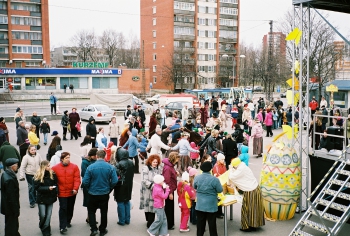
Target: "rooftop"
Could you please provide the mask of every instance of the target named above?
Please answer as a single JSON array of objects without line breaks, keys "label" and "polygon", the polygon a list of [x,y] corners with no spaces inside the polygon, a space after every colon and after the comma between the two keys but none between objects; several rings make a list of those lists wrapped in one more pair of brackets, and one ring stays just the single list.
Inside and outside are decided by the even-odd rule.
[{"label": "rooftop", "polygon": [[293,0],[293,5],[295,5],[303,3],[308,3],[314,8],[325,10],[333,11],[338,12],[346,13],[350,13],[350,0]]}]

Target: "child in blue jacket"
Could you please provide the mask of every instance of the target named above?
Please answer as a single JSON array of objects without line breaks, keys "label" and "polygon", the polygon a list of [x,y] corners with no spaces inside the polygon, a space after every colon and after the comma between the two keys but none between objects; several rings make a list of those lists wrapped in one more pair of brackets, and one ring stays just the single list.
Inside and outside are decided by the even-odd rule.
[{"label": "child in blue jacket", "polygon": [[248,166],[250,157],[249,154],[249,150],[248,146],[242,145],[241,148],[241,154],[239,156],[240,160],[246,164],[246,166]]}]

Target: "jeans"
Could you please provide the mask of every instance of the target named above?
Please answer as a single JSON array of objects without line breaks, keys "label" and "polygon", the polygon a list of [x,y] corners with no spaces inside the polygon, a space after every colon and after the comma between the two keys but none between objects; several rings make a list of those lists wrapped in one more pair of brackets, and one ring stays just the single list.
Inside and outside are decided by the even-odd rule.
[{"label": "jeans", "polygon": [[182,119],[183,127],[186,125],[187,120],[186,119]]},{"label": "jeans", "polygon": [[43,204],[38,204],[39,214],[39,228],[40,228],[43,235],[47,236],[51,234],[51,229],[50,224],[52,212],[53,206],[53,204],[47,204],[49,205]]},{"label": "jeans", "polygon": [[273,129],[277,129],[278,127],[278,120],[273,120]]},{"label": "jeans", "polygon": [[197,236],[203,236],[205,231],[206,221],[208,221],[209,229],[209,235],[212,236],[218,236],[217,232],[216,221],[216,212],[204,212],[196,210],[197,214]]},{"label": "jeans", "polygon": [[209,118],[212,117],[213,111],[213,109],[210,109],[210,113]]},{"label": "jeans", "polygon": [[127,201],[123,202],[117,202],[117,208],[118,216],[119,220],[118,223],[122,225],[126,224],[130,224],[130,201]]},{"label": "jeans", "polygon": [[48,133],[45,133],[43,134],[44,138],[44,143],[47,143],[48,135]]},{"label": "jeans", "polygon": [[254,119],[255,119],[255,110],[251,111],[251,118]]},{"label": "jeans", "polygon": [[192,202],[192,206],[190,210],[190,222],[194,225],[198,224],[197,223],[197,217],[195,208],[196,204],[197,203],[193,200],[191,200]]},{"label": "jeans", "polygon": [[168,230],[167,217],[165,213],[164,208],[154,208],[155,213],[156,215],[156,219],[148,229],[148,232],[154,235],[158,234],[161,235],[166,235],[168,234]]},{"label": "jeans", "polygon": [[180,229],[187,229],[187,227],[190,215],[190,208],[181,208],[181,214]]},{"label": "jeans", "polygon": [[90,227],[92,232],[97,231],[96,218],[96,212],[98,208],[100,209],[101,219],[101,223],[99,227],[99,231],[101,232],[105,232],[106,231],[107,223],[108,203],[109,199],[109,194],[101,195],[93,195],[89,194],[88,212]]},{"label": "jeans", "polygon": [[33,185],[33,179],[34,175],[30,175],[26,174],[26,178],[28,186],[29,201],[30,205],[34,205],[36,201],[36,192]]},{"label": "jeans", "polygon": [[237,143],[237,148],[239,153],[241,153],[241,146],[244,144],[242,143]]},{"label": "jeans", "polygon": [[64,229],[66,228],[68,223],[72,223],[71,222],[73,216],[74,208],[76,197],[76,195],[68,197],[59,197],[59,227],[60,229]]}]

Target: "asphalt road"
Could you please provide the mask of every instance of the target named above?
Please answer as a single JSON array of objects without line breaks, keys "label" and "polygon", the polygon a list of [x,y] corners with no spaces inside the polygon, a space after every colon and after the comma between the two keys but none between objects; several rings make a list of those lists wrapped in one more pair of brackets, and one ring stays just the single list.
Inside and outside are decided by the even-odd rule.
[{"label": "asphalt road", "polygon": [[[118,218],[117,213],[117,205],[113,198],[112,193],[109,201],[108,224],[109,235],[126,235],[147,236],[144,212],[138,209],[140,196],[140,185],[141,177],[138,173],[134,178],[133,194],[133,208],[131,211],[131,224],[127,226],[121,226],[117,225]],[[265,235],[288,236],[300,217],[298,213],[292,220],[286,221],[280,221],[274,222],[266,221],[266,225],[254,233],[244,233],[239,231],[240,225],[240,210],[241,206],[238,204],[233,205],[233,220],[228,222],[228,235],[232,236],[254,235]],[[40,236],[41,233],[38,227],[38,207],[30,208],[28,198],[27,185],[25,181],[20,181],[20,191],[21,213],[19,220],[20,224],[20,232],[22,236]],[[72,226],[65,235],[90,235],[90,230],[89,225],[85,223],[87,211],[82,205],[83,197],[82,191],[79,191],[75,206],[74,216],[72,222]],[[71,153],[71,161],[80,167],[81,161],[79,149],[79,145],[83,138],[79,138],[78,140],[62,141],[63,151],[67,151]],[[52,231],[52,236],[60,236],[58,224],[58,201],[54,205],[51,223]],[[262,158],[251,157],[249,166],[253,171],[258,180],[259,179],[262,162]],[[175,203],[175,209],[176,229],[168,232],[172,236],[184,235],[184,234],[179,232],[180,212]],[[10,142],[15,144],[15,123],[7,123],[10,133]],[[57,130],[62,138],[62,129],[57,121],[49,121],[53,131]],[[224,235],[224,220],[217,219],[218,235]],[[1,214],[0,219],[0,235],[4,235],[4,218]],[[42,157],[46,157],[47,147],[41,142],[42,147],[39,151]],[[185,234],[185,235],[196,235],[196,227],[190,224],[191,231]],[[265,145],[271,142],[272,138],[267,138],[263,141]],[[121,124],[123,123],[123,118],[119,116],[117,121]],[[339,235],[348,235],[345,228]],[[86,122],[82,122],[82,127],[84,127],[83,135],[85,135],[85,128]],[[97,127],[108,127],[104,124],[97,124]],[[274,133],[276,135],[282,131],[277,129]],[[98,222],[100,222],[99,213],[97,215]],[[209,236],[208,229],[204,235]],[[166,121],[170,124],[170,118]],[[52,138],[49,137],[49,144]]]}]

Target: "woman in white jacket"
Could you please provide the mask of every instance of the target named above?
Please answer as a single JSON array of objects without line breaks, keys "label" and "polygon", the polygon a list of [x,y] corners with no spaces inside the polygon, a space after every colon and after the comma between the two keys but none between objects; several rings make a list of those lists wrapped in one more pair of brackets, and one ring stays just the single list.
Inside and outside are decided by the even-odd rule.
[{"label": "woman in white jacket", "polygon": [[104,133],[104,128],[101,127],[97,130],[99,130],[99,132],[96,138],[96,145],[99,150],[104,150],[104,149],[107,145],[107,138]]},{"label": "woman in white jacket", "polygon": [[21,164],[19,178],[20,176],[20,181],[24,181],[26,177],[28,186],[28,190],[30,207],[33,208],[35,207],[36,197],[36,192],[33,185],[33,178],[36,172],[40,167],[40,162],[41,164],[42,159],[40,154],[36,152],[36,148],[35,145],[29,145],[27,152],[27,153],[23,158]]},{"label": "woman in white jacket", "polygon": [[150,154],[158,154],[161,158],[162,154],[161,149],[162,148],[166,150],[174,150],[169,146],[168,146],[161,141],[161,139],[160,135],[162,134],[162,130],[161,128],[157,126],[156,130],[156,134],[152,136],[152,137],[149,142],[146,149],[147,151],[150,149],[151,149]]}]

